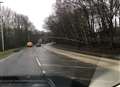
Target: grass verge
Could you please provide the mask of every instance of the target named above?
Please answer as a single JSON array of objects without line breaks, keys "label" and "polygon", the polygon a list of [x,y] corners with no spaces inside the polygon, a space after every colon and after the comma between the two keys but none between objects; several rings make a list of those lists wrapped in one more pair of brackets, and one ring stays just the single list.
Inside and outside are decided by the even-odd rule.
[{"label": "grass verge", "polygon": [[15,52],[17,52],[22,48],[13,48],[15,49],[10,49],[3,52],[0,52],[0,59],[6,58],[7,57],[11,54]]},{"label": "grass verge", "polygon": [[109,58],[112,59],[120,60],[120,56],[119,58],[120,54],[120,49],[112,49],[114,50],[102,48],[88,47],[77,47],[69,45],[57,44],[53,44],[55,45],[51,45],[54,46],[56,48],[57,48],[61,49],[75,52],[79,53],[83,53],[84,54],[96,56]]}]

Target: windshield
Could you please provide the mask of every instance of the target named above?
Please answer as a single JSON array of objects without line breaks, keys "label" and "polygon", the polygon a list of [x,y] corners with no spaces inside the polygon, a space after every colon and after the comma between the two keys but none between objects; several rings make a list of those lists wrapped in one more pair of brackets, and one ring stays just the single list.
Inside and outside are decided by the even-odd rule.
[{"label": "windshield", "polygon": [[[23,85],[27,84],[26,87],[32,85],[31,87],[115,87],[119,87],[120,81],[120,0],[0,0],[0,84],[6,85],[5,87],[11,87],[7,86],[8,83],[15,84],[18,82],[24,87]],[[17,87],[18,85],[10,86],[12,87]]]}]

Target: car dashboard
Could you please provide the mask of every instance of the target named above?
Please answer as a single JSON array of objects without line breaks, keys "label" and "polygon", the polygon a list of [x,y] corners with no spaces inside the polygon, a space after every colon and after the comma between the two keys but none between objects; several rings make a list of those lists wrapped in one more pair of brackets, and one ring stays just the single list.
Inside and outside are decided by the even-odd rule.
[{"label": "car dashboard", "polygon": [[51,76],[47,77],[39,76],[21,76],[23,77],[19,76],[8,76],[4,77],[0,77],[0,87],[88,87],[82,84],[78,81],[69,79],[69,78],[58,76]]}]

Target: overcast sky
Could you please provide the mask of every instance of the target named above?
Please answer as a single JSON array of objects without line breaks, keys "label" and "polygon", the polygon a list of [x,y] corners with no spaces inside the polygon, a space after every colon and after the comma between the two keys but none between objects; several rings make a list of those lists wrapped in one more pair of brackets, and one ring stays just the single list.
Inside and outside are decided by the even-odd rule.
[{"label": "overcast sky", "polygon": [[6,7],[13,9],[12,10],[17,12],[18,13],[23,14],[28,16],[31,22],[33,22],[33,23],[37,29],[42,30],[43,30],[42,26],[44,23],[45,18],[49,16],[53,11],[53,5],[55,2],[55,0],[0,0],[1,1],[2,1],[5,3],[1,5],[4,5]]}]

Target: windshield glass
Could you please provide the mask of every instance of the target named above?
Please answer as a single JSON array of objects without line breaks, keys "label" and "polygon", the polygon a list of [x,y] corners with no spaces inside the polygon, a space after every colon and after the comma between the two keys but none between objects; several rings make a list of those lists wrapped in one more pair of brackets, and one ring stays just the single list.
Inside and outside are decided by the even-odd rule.
[{"label": "windshield glass", "polygon": [[17,81],[18,82],[23,85],[27,84],[26,87],[32,85],[31,87],[92,87],[115,87],[115,86],[119,87],[120,81],[120,0],[0,0],[0,86],[6,85],[5,87],[10,83],[15,85]]}]

